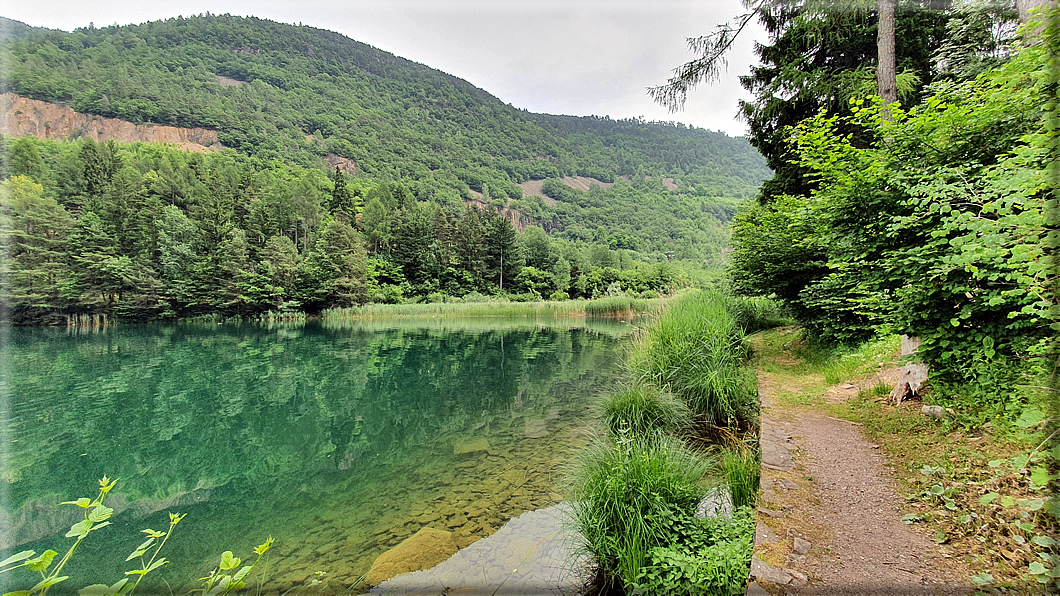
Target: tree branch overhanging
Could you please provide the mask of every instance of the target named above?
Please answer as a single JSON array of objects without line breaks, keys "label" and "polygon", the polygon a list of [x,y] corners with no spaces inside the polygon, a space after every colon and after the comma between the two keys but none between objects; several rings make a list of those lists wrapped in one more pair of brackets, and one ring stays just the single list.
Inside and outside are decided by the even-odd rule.
[{"label": "tree branch overhanging", "polygon": [[736,39],[753,17],[757,15],[767,0],[758,0],[753,3],[745,3],[750,12],[739,16],[726,23],[717,26],[715,32],[705,36],[687,38],[689,50],[701,56],[673,70],[673,76],[663,85],[647,88],[649,96],[657,103],[664,106],[671,112],[676,112],[683,108],[689,92],[701,83],[712,83],[718,79],[723,68],[727,66],[726,54]]}]

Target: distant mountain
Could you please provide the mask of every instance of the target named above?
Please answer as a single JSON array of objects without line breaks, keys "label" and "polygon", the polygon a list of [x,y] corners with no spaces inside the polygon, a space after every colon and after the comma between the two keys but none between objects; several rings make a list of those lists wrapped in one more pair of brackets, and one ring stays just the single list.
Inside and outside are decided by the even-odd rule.
[{"label": "distant mountain", "polygon": [[45,28],[33,27],[24,23],[0,16],[0,43],[4,43],[12,40],[25,38],[35,34],[53,31]]},{"label": "distant mountain", "polygon": [[34,28],[6,19],[1,23],[11,68],[0,90],[39,100],[65,103],[78,112],[124,119],[132,122],[215,129],[221,144],[258,158],[321,168],[325,162],[347,164],[347,171],[378,179],[406,181],[418,199],[445,202],[458,198],[503,200],[521,197],[520,182],[567,176],[585,176],[609,183],[621,176],[675,177],[679,185],[696,186],[703,195],[748,197],[769,173],[760,157],[745,140],[679,125],[602,118],[540,115],[516,109],[468,82],[329,31],[253,18],[209,14],[134,25],[79,29],[71,33]]},{"label": "distant mountain", "polygon": [[206,15],[136,25],[60,32],[4,21],[8,76],[0,81],[0,202],[1,227],[12,229],[8,283],[0,286],[0,297],[17,323],[89,322],[102,316],[137,319],[306,312],[370,302],[400,302],[498,295],[522,299],[652,295],[716,279],[729,238],[728,221],[770,172],[746,140],[678,124],[537,114],[514,108],[466,81],[327,31],[251,18]]}]

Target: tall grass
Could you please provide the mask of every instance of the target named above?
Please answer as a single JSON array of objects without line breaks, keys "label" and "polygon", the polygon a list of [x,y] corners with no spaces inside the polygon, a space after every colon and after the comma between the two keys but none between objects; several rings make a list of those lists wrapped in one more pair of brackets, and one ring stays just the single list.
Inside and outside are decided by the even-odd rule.
[{"label": "tall grass", "polygon": [[572,489],[572,514],[589,552],[597,561],[605,587],[634,588],[653,548],[668,545],[672,542],[671,530],[666,524],[652,523],[676,515],[691,518],[708,490],[704,480],[713,463],[692,453],[673,440],[636,441],[620,438],[617,442],[601,441],[585,449],[581,454]]},{"label": "tall grass", "polygon": [[728,310],[726,297],[718,291],[706,291],[686,295],[674,301],[655,326],[646,331],[635,343],[629,359],[629,367],[633,378],[645,384],[652,384],[668,390],[681,399],[695,412],[715,426],[752,426],[757,419],[757,393],[754,373],[744,365],[748,350],[744,343],[742,330]]},{"label": "tall grass", "polygon": [[760,455],[758,449],[746,446],[739,446],[723,451],[721,459],[721,465],[730,493],[734,508],[744,507],[755,508],[760,487]]},{"label": "tall grass", "polygon": [[659,299],[637,299],[624,296],[616,296],[597,299],[585,303],[585,314],[589,317],[630,317],[648,312],[654,304],[658,303]]},{"label": "tall grass", "polygon": [[527,317],[550,318],[582,316],[585,312],[586,300],[560,301],[517,302],[501,301],[467,302],[444,302],[405,304],[369,304],[359,307],[339,308],[327,309],[321,313],[321,319],[386,319],[390,318],[487,317]]},{"label": "tall grass", "polygon": [[685,403],[667,392],[651,386],[632,386],[604,398],[598,407],[599,416],[613,437],[620,437],[624,433],[629,433],[635,438],[651,438],[661,434],[676,436],[684,435],[691,427],[691,411]]},{"label": "tall grass", "polygon": [[735,321],[743,330],[745,334],[751,334],[763,330],[793,324],[793,320],[780,303],[771,299],[760,297],[747,297],[725,296],[726,308]]}]

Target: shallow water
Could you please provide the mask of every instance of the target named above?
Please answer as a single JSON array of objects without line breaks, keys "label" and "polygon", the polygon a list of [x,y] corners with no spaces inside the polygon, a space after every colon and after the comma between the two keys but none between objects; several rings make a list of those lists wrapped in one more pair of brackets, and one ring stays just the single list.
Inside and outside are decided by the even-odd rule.
[{"label": "shallow water", "polygon": [[[343,591],[367,571],[374,558],[425,526],[452,531],[461,547],[494,532],[515,515],[559,502],[559,469],[587,436],[586,408],[618,379],[626,326],[564,328],[542,324],[448,321],[405,325],[336,323],[326,324],[125,326],[78,335],[57,329],[11,329],[7,388],[12,396],[3,417],[4,454],[0,557],[24,549],[65,551],[71,540],[62,537],[78,513],[56,503],[95,494],[96,480],[104,475],[121,478],[108,503],[117,510],[112,526],[91,534],[66,569],[68,589],[115,581],[134,565],[123,560],[143,539],[142,528],[166,529],[169,510],[187,513],[162,554],[174,563],[149,577],[152,586],[173,594],[210,570],[225,549],[249,561],[252,548],[271,535],[277,540],[268,563],[268,589]],[[20,588],[29,575],[0,574],[3,591]]]}]

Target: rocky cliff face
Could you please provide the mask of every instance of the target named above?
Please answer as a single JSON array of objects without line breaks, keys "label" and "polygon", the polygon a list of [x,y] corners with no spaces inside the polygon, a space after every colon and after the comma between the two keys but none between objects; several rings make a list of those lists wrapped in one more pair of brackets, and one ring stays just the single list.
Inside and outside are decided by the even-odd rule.
[{"label": "rocky cliff face", "polygon": [[11,93],[0,94],[0,128],[6,136],[34,136],[41,138],[64,140],[88,137],[100,141],[112,139],[121,142],[153,142],[174,144],[185,150],[200,152],[214,151],[223,148],[217,139],[217,131],[200,128],[183,128],[151,124],[139,125],[118,119],[78,113],[68,106],[25,98]]}]

